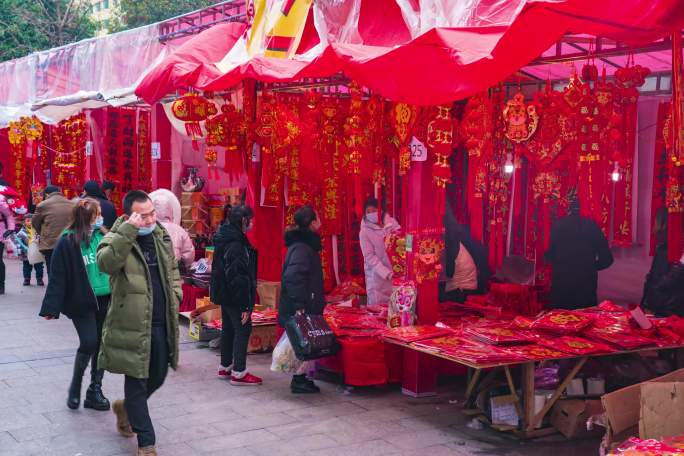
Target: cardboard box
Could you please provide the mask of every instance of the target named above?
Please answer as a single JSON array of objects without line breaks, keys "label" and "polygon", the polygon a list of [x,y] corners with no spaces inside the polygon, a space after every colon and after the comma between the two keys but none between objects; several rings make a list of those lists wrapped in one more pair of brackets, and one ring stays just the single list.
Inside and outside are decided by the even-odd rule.
[{"label": "cardboard box", "polygon": [[215,329],[207,327],[206,324],[198,319],[199,320],[190,320],[188,331],[189,337],[196,341],[200,342],[209,341],[215,338],[220,336],[220,330]]},{"label": "cardboard box", "polygon": [[510,395],[505,395],[501,396],[496,396],[491,398],[490,401],[491,421],[492,425],[498,425],[517,426],[519,422],[519,418],[515,404],[516,400],[514,396]]},{"label": "cardboard box", "polygon": [[281,291],[281,282],[274,282],[259,280],[257,282],[257,293],[259,297],[259,302],[262,307],[276,309],[279,303]]},{"label": "cardboard box", "polygon": [[600,400],[560,400],[553,406],[551,417],[551,425],[567,438],[570,439],[591,434],[601,435],[601,430],[599,429],[588,431],[586,424],[588,419],[595,415],[599,415],[603,413],[603,406]]},{"label": "cardboard box", "polygon": [[605,412],[606,436],[604,439],[604,445],[610,446],[614,443],[620,443],[627,438],[636,435],[639,431],[639,425],[641,410],[641,386],[647,383],[678,382],[684,382],[684,369],[680,369],[660,377],[624,388],[602,396],[602,401]]},{"label": "cardboard box", "polygon": [[270,325],[268,326],[259,326],[253,327],[248,346],[248,353],[258,353],[269,352],[273,350],[277,342],[277,332],[276,325]]},{"label": "cardboard box", "polygon": [[641,384],[641,404],[639,426],[639,432],[640,438],[661,440],[665,437],[673,437],[684,433],[684,382],[654,382]]},{"label": "cardboard box", "polygon": [[182,192],[181,197],[181,206],[201,206],[206,203],[206,199],[202,192]]}]

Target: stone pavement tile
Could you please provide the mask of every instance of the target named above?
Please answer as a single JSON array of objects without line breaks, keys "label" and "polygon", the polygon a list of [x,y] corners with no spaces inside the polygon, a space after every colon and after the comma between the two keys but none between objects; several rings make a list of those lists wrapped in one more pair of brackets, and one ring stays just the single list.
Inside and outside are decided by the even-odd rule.
[{"label": "stone pavement tile", "polygon": [[157,421],[153,419],[153,422],[157,439],[157,442],[168,446],[189,441],[199,440],[224,435],[222,432],[212,425],[207,424],[201,425],[189,425],[180,429],[169,430],[164,427],[159,425]]},{"label": "stone pavement tile", "polygon": [[204,425],[223,421],[238,420],[243,417],[230,409],[216,409],[210,411],[183,415],[171,418],[166,418],[155,422],[160,425],[169,430],[173,430],[182,429],[188,426]]},{"label": "stone pavement tile", "polygon": [[221,431],[224,435],[228,435],[246,431],[269,428],[292,423],[292,417],[283,413],[274,413],[276,414],[262,415],[257,417],[245,418],[237,420],[233,420],[222,422],[212,423],[213,427]]},{"label": "stone pavement tile", "polygon": [[406,427],[415,431],[425,430],[448,427],[456,425],[463,425],[467,422],[467,418],[461,411],[456,410],[449,412],[437,413],[430,415],[424,415],[405,418],[399,420],[399,423]]},{"label": "stone pavement tile", "polygon": [[239,448],[255,444],[278,440],[275,435],[265,430],[260,429],[224,436],[195,440],[187,442],[194,451],[205,452],[228,450]]},{"label": "stone pavement tile", "polygon": [[39,374],[29,367],[22,363],[4,365],[0,366],[0,380],[15,379],[22,379],[36,376]]},{"label": "stone pavement tile", "polygon": [[350,423],[344,422],[338,427],[338,431],[328,434],[340,444],[345,445],[355,443],[362,441],[370,441],[382,437],[390,441],[394,435],[402,435],[413,430],[402,425],[397,421],[380,421],[378,422]]},{"label": "stone pavement tile", "polygon": [[460,438],[459,434],[452,430],[431,429],[415,432],[409,432],[404,434],[392,436],[392,443],[403,450],[410,450],[429,447],[429,446],[440,445],[452,442]]},{"label": "stone pavement tile", "polygon": [[3,431],[1,432],[0,433],[0,449],[9,448],[11,444],[12,445],[16,445],[17,444],[17,440],[9,433],[11,432]]},{"label": "stone pavement tile", "polygon": [[[202,456],[225,456],[229,455],[244,456],[257,456],[256,453],[245,447],[241,447],[232,450],[229,452],[225,450],[221,450],[205,452],[201,453]],[[198,453],[190,453],[194,455]]]},{"label": "stone pavement tile", "polygon": [[414,450],[402,451],[399,456],[470,456],[475,453],[465,453],[458,450],[457,449],[442,445],[438,445]]},{"label": "stone pavement tile", "polygon": [[326,404],[321,406],[309,407],[287,411],[286,413],[297,420],[317,420],[333,418],[341,416],[349,416],[350,414],[353,420],[353,416],[360,413],[367,412],[367,409],[355,404],[348,402],[342,402],[338,403]]},{"label": "stone pavement tile", "polygon": [[[325,456],[353,456],[357,455],[361,456],[376,456],[393,455],[397,453],[398,449],[390,443],[384,440],[378,439],[376,440],[332,448],[327,448],[324,452]],[[322,452],[321,450],[313,450],[303,453],[307,456],[320,456]]]},{"label": "stone pavement tile", "polygon": [[[185,443],[175,443],[171,444],[164,442],[158,441],[156,448],[160,456],[191,456],[197,454],[190,446]],[[125,453],[121,456],[132,456],[134,453]]]},{"label": "stone pavement tile", "polygon": [[[279,441],[257,444],[246,447],[259,456],[271,456],[275,455],[284,456],[299,456],[307,451],[325,449],[337,446],[337,442],[328,436],[321,434],[315,435],[297,436],[290,439],[285,442]],[[326,453],[326,451],[322,451],[319,453]]]},{"label": "stone pavement tile", "polygon": [[399,420],[405,418],[410,418],[415,416],[414,412],[401,407],[384,407],[386,408],[372,409],[366,412],[350,416],[343,417],[343,420],[352,423],[371,423],[381,421],[386,421]]},{"label": "stone pavement tile", "polygon": [[[30,367],[35,368],[41,367],[60,366],[65,366],[61,358],[47,358],[43,359],[38,359],[24,362]],[[73,359],[71,361],[73,364]]]},{"label": "stone pavement tile", "polygon": [[48,424],[47,420],[41,414],[33,413],[24,410],[20,407],[13,408],[0,409],[0,431],[9,431],[26,427],[32,425],[37,425]]}]

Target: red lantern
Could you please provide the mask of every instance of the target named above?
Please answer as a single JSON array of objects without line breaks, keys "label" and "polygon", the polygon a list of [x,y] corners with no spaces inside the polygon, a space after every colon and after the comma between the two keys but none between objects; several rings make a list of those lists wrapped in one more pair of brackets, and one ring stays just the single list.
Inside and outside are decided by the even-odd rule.
[{"label": "red lantern", "polygon": [[206,120],[217,113],[216,106],[212,102],[197,94],[193,93],[189,93],[174,101],[171,108],[174,116],[179,120],[185,122],[186,133],[192,138],[192,144],[194,149],[198,151],[199,148],[197,140],[203,136],[200,123]]}]

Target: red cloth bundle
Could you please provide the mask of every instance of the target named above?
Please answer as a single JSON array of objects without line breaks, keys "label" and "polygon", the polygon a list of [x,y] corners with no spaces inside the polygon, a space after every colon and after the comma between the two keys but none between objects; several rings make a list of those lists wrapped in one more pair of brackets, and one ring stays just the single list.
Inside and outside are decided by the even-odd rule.
[{"label": "red cloth bundle", "polygon": [[600,310],[600,311],[612,313],[623,313],[627,312],[627,309],[612,302],[613,301],[605,300],[596,307]]},{"label": "red cloth bundle", "polygon": [[397,340],[402,342],[409,343],[454,334],[451,329],[438,327],[429,325],[417,325],[415,326],[409,326],[392,328],[384,331],[383,336],[389,338]]},{"label": "red cloth bundle", "polygon": [[539,344],[550,348],[559,351],[573,355],[582,356],[598,353],[608,353],[616,351],[606,344],[590,341],[586,339],[574,336],[563,336],[541,339],[537,340]]},{"label": "red cloth bundle", "polygon": [[534,295],[529,286],[507,283],[492,283],[489,294],[489,302],[502,307],[505,311],[509,311],[515,314],[530,315],[536,314],[539,310],[537,307]]},{"label": "red cloth bundle", "polygon": [[652,439],[644,440],[636,437],[632,437],[626,441],[608,455],[611,456],[618,456],[622,455],[627,456],[684,456],[684,450],[674,447],[662,442]]},{"label": "red cloth bundle", "polygon": [[536,319],[532,325],[533,329],[547,330],[555,333],[568,334],[577,333],[592,323],[592,317],[575,312],[562,310],[552,310],[543,314]]},{"label": "red cloth bundle", "polygon": [[356,329],[385,329],[387,326],[386,322],[380,321],[377,316],[367,315],[362,315],[346,314],[342,313],[337,315],[337,325],[339,328]]},{"label": "red cloth bundle", "polygon": [[456,336],[444,336],[442,337],[416,342],[415,346],[442,353],[448,356],[471,363],[483,365],[507,362],[512,362],[521,361],[520,357],[497,347],[487,345],[468,339]]},{"label": "red cloth bundle", "polygon": [[524,332],[510,329],[508,322],[503,324],[483,326],[478,326],[465,328],[464,333],[476,340],[489,344],[496,345],[530,343],[531,339]]},{"label": "red cloth bundle", "polygon": [[587,337],[592,340],[603,342],[607,342],[625,350],[634,350],[643,347],[654,345],[656,342],[652,339],[629,333],[616,332],[608,328],[591,327],[593,328],[586,329],[583,334]]},{"label": "red cloth bundle", "polygon": [[513,346],[502,348],[507,352],[515,356],[521,357],[522,359],[531,361],[535,360],[556,359],[568,357],[567,354],[554,349],[535,344],[523,345]]}]

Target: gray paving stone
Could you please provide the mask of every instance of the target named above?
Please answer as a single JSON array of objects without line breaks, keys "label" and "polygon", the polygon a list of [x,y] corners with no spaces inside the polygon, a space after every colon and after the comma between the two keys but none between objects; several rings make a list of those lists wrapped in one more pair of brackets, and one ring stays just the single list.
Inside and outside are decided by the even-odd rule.
[{"label": "gray paving stone", "polygon": [[265,430],[261,429],[259,430],[253,430],[231,435],[210,438],[190,441],[188,445],[195,450],[203,452],[217,451],[234,449],[265,442],[271,442],[279,439],[275,435]]}]

